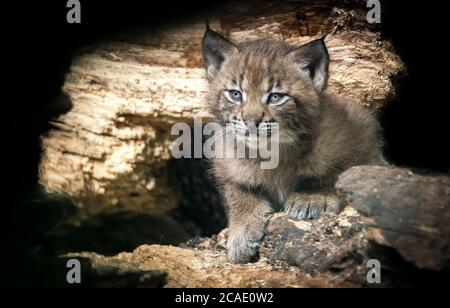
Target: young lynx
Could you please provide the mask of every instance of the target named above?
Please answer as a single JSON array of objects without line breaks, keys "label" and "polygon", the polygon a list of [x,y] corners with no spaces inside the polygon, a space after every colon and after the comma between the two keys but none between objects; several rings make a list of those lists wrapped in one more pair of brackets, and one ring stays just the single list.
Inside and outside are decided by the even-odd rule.
[{"label": "young lynx", "polygon": [[279,139],[279,163],[275,169],[261,169],[258,158],[226,158],[213,160],[213,170],[224,196],[229,218],[228,256],[230,261],[237,263],[245,263],[253,260],[257,256],[259,243],[263,236],[268,216],[275,211],[282,210],[294,219],[314,219],[326,211],[338,211],[339,201],[333,190],[334,183],[340,173],[352,166],[362,164],[379,164],[383,161],[377,123],[370,113],[358,104],[329,96],[323,92],[327,84],[329,57],[323,39],[316,40],[300,47],[294,47],[281,42],[259,40],[235,45],[208,27],[203,38],[203,56],[210,87],[208,102],[217,121],[224,126],[229,123],[235,124],[236,134],[249,127],[263,127],[269,123],[278,123]]}]

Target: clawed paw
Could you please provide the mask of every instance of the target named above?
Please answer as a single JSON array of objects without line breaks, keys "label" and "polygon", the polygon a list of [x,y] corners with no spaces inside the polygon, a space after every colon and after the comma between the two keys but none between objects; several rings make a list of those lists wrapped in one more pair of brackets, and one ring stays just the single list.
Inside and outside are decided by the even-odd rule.
[{"label": "clawed paw", "polygon": [[337,211],[338,205],[338,200],[335,195],[315,194],[295,194],[286,201],[284,205],[284,212],[288,214],[292,219],[300,220],[311,219],[317,219],[322,214],[327,211]]},{"label": "clawed paw", "polygon": [[227,244],[228,256],[229,261],[236,263],[242,264],[250,262],[256,261],[258,257],[258,251],[259,245],[263,237],[263,231],[254,231],[234,230],[230,232]]}]

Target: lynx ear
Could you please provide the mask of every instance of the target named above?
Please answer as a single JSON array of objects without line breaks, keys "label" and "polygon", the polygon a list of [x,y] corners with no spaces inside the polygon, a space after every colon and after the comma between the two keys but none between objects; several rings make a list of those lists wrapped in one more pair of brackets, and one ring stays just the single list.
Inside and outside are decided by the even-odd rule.
[{"label": "lynx ear", "polygon": [[328,76],[329,59],[329,55],[323,39],[321,38],[308,43],[296,49],[292,52],[295,58],[301,69],[306,71],[311,79],[315,88],[319,91],[321,91],[326,87]]},{"label": "lynx ear", "polygon": [[210,80],[214,79],[221,66],[222,63],[226,58],[233,50],[237,50],[237,47],[219,34],[210,29],[208,25],[204,35],[202,43],[203,57],[208,79]]}]

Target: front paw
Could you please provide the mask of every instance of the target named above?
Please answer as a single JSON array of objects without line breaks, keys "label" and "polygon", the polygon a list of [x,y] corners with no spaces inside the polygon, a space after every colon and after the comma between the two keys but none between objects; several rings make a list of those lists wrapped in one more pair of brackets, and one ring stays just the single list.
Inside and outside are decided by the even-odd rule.
[{"label": "front paw", "polygon": [[250,262],[256,261],[258,257],[258,251],[259,245],[263,237],[263,230],[258,230],[250,228],[238,228],[234,229],[230,229],[229,237],[227,244],[228,258],[230,262],[242,264]]},{"label": "front paw", "polygon": [[327,211],[337,211],[339,203],[338,199],[336,195],[328,194],[314,194],[298,193],[294,194],[287,199],[284,205],[284,212],[288,214],[292,219],[300,220],[311,219],[316,219],[323,213]]}]

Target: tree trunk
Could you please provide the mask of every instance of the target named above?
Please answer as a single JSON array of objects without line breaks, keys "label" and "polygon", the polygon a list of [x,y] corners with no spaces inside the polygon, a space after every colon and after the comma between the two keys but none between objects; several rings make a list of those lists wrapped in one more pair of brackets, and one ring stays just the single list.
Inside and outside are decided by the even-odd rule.
[{"label": "tree trunk", "polygon": [[[156,30],[143,29],[134,33],[119,33],[113,40],[100,43],[77,56],[66,76],[63,90],[72,103],[72,110],[52,121],[54,128],[42,138],[43,155],[40,165],[40,182],[48,192],[63,192],[75,199],[81,208],[91,213],[120,210],[163,212],[176,208],[181,201],[177,181],[167,167],[170,159],[171,125],[177,122],[192,122],[194,116],[202,116],[206,122],[212,120],[206,109],[204,99],[207,89],[200,46],[205,27],[204,20],[195,20],[175,25],[167,25]],[[365,1],[354,0],[342,5],[340,1],[296,1],[289,2],[271,1],[257,1],[245,4],[236,2],[224,6],[211,21],[211,27],[236,42],[260,38],[272,38],[298,45],[327,34],[326,42],[331,58],[328,92],[355,98],[370,108],[376,108],[386,103],[396,95],[392,79],[405,72],[405,67],[388,41],[383,40],[378,27],[367,23]]]}]

